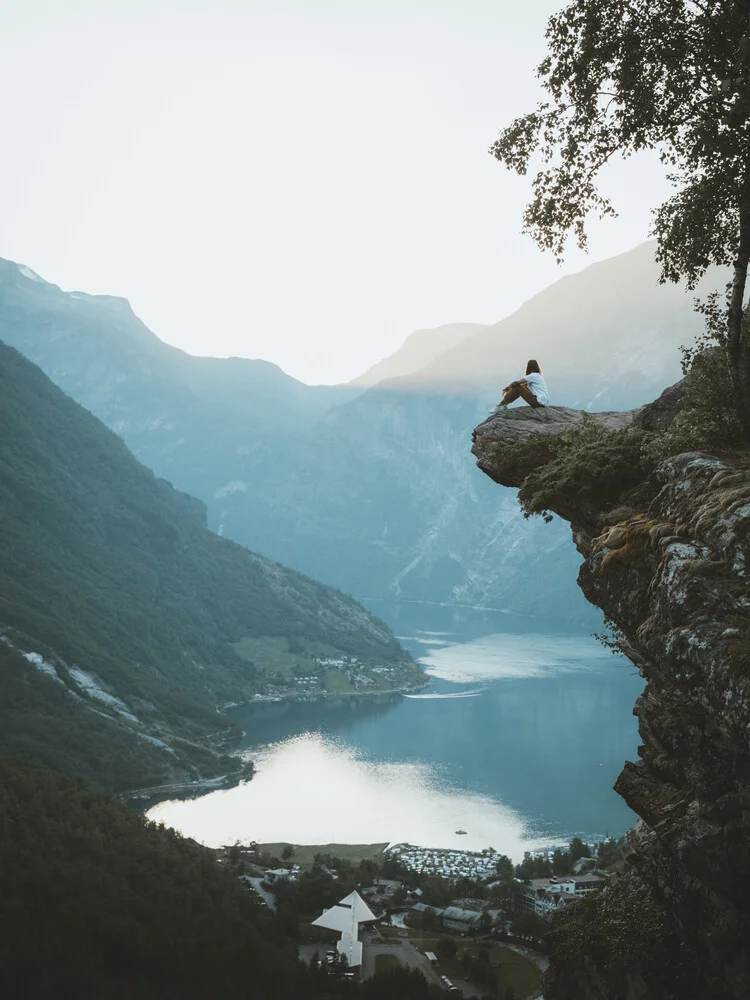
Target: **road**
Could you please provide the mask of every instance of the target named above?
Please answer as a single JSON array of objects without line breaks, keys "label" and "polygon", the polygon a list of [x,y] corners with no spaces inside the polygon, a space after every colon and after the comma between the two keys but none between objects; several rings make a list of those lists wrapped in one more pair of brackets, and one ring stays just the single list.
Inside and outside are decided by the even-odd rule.
[{"label": "road", "polygon": [[[367,979],[376,973],[376,958],[380,955],[392,955],[405,967],[416,969],[422,972],[429,983],[441,986],[440,976],[419,949],[406,938],[392,943],[370,942],[365,935],[363,943],[363,963],[361,971],[361,979]],[[335,943],[321,942],[314,945],[299,945],[299,957],[308,964],[315,952],[322,959],[329,948],[335,947]],[[500,942],[504,946],[535,962],[542,972],[550,965],[548,958],[522,946]],[[483,995],[482,991],[467,981],[454,978],[453,982],[467,1000],[475,1000]],[[539,995],[536,1000],[543,1000]]]},{"label": "road", "polygon": [[240,876],[243,880],[250,884],[255,891],[264,899],[271,911],[275,912],[276,907],[276,903],[274,895],[262,887],[263,878],[256,878],[244,875],[246,876]]},{"label": "road", "polygon": [[440,977],[423,954],[406,939],[397,943],[366,943],[363,952],[362,978],[367,979],[376,972],[376,956],[381,955],[394,955],[402,965],[421,971],[428,981],[436,985],[440,985]]},{"label": "road", "polygon": [[[363,944],[363,963],[361,971],[361,979],[367,979],[376,973],[376,957],[382,955],[392,955],[404,966],[421,971],[428,981],[436,985],[440,985],[440,977],[423,954],[406,940],[396,943],[372,943],[365,937]],[[306,963],[310,961],[316,953],[319,958],[323,958],[328,950],[335,947],[335,943],[322,941],[316,944],[307,944],[299,945],[298,952],[300,959]],[[472,992],[469,996],[476,995]]]}]

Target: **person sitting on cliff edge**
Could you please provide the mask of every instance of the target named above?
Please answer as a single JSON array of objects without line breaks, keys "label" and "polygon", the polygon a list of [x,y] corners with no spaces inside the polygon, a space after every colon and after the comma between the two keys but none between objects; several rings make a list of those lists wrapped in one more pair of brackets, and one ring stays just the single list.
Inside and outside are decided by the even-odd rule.
[{"label": "person sitting on cliff edge", "polygon": [[503,389],[504,396],[498,405],[498,409],[507,407],[512,402],[520,397],[533,408],[543,408],[549,405],[549,398],[547,386],[539,365],[536,360],[531,359],[527,362],[525,376],[521,379],[512,382]]}]

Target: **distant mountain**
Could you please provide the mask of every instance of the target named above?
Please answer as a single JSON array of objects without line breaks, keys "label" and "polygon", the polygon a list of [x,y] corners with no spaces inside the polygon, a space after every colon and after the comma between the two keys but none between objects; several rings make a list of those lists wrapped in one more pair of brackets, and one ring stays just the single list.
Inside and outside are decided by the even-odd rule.
[{"label": "distant mountain", "polygon": [[464,387],[496,397],[499,390],[511,377],[521,375],[530,356],[539,361],[547,376],[553,404],[596,410],[620,409],[646,402],[680,377],[680,345],[691,344],[703,327],[703,319],[694,312],[694,299],[724,286],[726,278],[714,268],[692,294],[673,284],[659,284],[659,269],[654,260],[655,242],[648,242],[626,253],[591,265],[577,274],[564,277],[528,301],[513,314],[463,340],[461,344],[442,353],[416,374],[422,385]]},{"label": "distant mountain", "polygon": [[389,664],[400,678],[415,679],[419,672],[385,625],[344,594],[261,557],[207,530],[204,505],[160,480],[131,456],[121,439],[66,396],[17,351],[0,343],[0,670],[3,698],[0,704],[0,751],[28,752],[99,783],[118,788],[215,774],[238,766],[212,748],[232,728],[221,706],[249,698],[264,687],[271,673],[315,672],[315,660],[351,656],[371,665]]},{"label": "distant mountain", "polygon": [[[196,358],[161,342],[133,313],[127,300],[115,297],[63,291],[26,267],[0,259],[0,339],[15,347],[41,367],[60,388],[122,436],[140,460],[187,492],[207,500],[220,487],[229,488],[240,472],[251,480],[260,475],[269,459],[269,437],[276,459],[282,457],[283,440],[295,441],[301,429],[307,428],[333,405],[353,399],[362,390],[352,387],[308,386],[284,374],[279,367],[263,360]],[[227,472],[217,484],[216,468]]]},{"label": "distant mountain", "polygon": [[[473,332],[418,370],[369,388],[305,387],[257,362],[225,362],[235,379],[206,401],[204,384],[216,361],[186,356],[162,344],[117,300],[73,296],[25,276],[17,264],[0,267],[0,336],[37,361],[54,380],[121,434],[143,462],[208,504],[209,525],[220,533],[359,596],[481,605],[568,622],[592,623],[594,614],[570,582],[580,561],[563,526],[524,521],[509,490],[500,496],[474,467],[469,448],[471,430],[497,401],[504,383],[522,373],[528,356],[537,357],[545,371],[554,403],[596,409],[626,408],[647,402],[679,376],[679,344],[690,343],[703,324],[692,308],[692,297],[671,285],[660,285],[651,243],[556,282],[502,322]],[[697,294],[724,282],[712,274]],[[249,376],[257,375],[257,407]]]},{"label": "distant mountain", "polygon": [[471,336],[477,334],[486,328],[484,324],[470,323],[447,324],[434,329],[425,329],[416,331],[410,335],[396,352],[369,368],[361,375],[350,381],[349,385],[365,387],[369,387],[387,379],[400,377],[418,372],[444,352],[456,346]]}]

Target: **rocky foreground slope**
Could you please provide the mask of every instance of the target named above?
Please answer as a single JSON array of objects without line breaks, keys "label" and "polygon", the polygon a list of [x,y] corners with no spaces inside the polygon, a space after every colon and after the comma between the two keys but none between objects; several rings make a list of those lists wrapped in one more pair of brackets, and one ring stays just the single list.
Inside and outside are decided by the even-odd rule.
[{"label": "rocky foreground slope", "polygon": [[[570,521],[576,546],[584,559],[578,582],[587,598],[602,609],[614,627],[619,647],[630,657],[648,683],[636,706],[642,740],[637,763],[627,762],[614,787],[641,818],[631,836],[634,848],[629,866],[602,891],[561,914],[554,925],[552,965],[544,988],[547,1000],[680,1000],[684,998],[744,998],[750,995],[750,591],[746,570],[750,553],[750,455],[689,452],[662,459],[641,476],[622,475],[623,489],[592,502],[595,492],[557,485],[548,506]],[[581,412],[552,407],[538,412],[524,407],[492,416],[475,430],[473,450],[481,470],[503,486],[521,487],[530,470],[519,461],[519,441],[561,432],[584,421]],[[659,402],[630,413],[591,415],[610,429],[654,430],[669,419],[670,391]]]}]

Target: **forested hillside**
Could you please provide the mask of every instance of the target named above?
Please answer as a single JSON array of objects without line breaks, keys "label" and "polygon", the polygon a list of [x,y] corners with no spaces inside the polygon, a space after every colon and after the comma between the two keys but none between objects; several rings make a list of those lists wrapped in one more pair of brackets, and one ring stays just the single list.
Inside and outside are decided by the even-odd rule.
[{"label": "forested hillside", "polygon": [[0,715],[0,749],[27,750],[110,787],[125,787],[226,771],[228,762],[206,746],[230,725],[221,706],[250,697],[264,680],[264,661],[248,654],[255,638],[282,637],[303,665],[315,655],[337,653],[400,666],[413,679],[418,671],[385,626],[347,596],[256,555],[207,530],[204,505],[174,489],[135,460],[119,438],[71,400],[16,351],[0,343],[0,668],[4,693]]},{"label": "forested hillside", "polygon": [[329,1000],[362,996],[370,1000],[419,1000],[434,995],[420,975],[403,972],[394,984],[378,975],[363,987],[309,971],[297,961],[296,948],[255,894],[245,889],[232,872],[223,870],[210,851],[159,826],[78,781],[25,759],[0,757],[0,995],[7,1000],[231,1000]]}]

